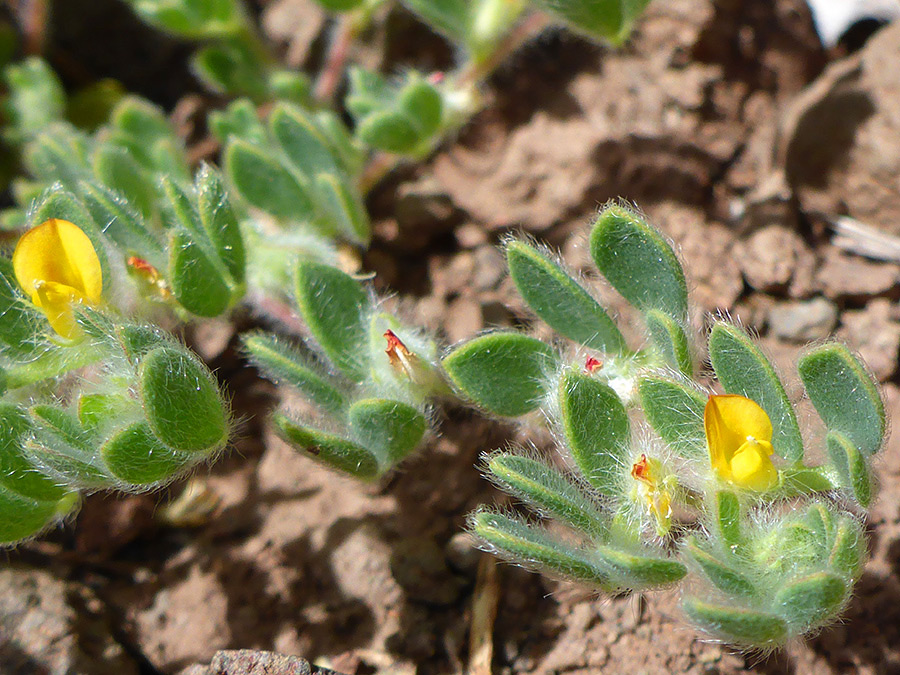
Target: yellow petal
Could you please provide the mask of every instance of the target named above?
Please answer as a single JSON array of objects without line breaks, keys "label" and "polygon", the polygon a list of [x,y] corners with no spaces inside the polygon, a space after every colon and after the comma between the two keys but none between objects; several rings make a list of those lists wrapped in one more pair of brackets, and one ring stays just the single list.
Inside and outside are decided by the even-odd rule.
[{"label": "yellow petal", "polygon": [[94,304],[100,302],[102,291],[102,273],[99,259],[90,240],[84,232],[71,222],[59,219],[50,219],[28,231],[20,239],[13,254],[14,273],[23,290],[33,298],[37,295],[37,285],[50,282],[74,289],[87,303]]},{"label": "yellow petal", "polygon": [[82,302],[82,297],[74,288],[53,282],[37,282],[33,300],[44,312],[51,327],[61,336],[71,339],[80,334],[80,330],[75,320],[73,305],[77,302]]},{"label": "yellow petal", "polygon": [[770,489],[776,485],[778,480],[778,473],[769,456],[772,451],[771,444],[763,442],[748,441],[739,448],[732,459],[731,465],[732,481],[736,484],[757,491],[764,491]]}]

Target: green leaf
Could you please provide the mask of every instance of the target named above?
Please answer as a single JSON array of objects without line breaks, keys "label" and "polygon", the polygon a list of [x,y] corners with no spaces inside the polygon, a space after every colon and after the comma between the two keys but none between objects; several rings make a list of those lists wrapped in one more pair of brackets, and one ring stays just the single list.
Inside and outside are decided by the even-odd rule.
[{"label": "green leaf", "polygon": [[338,166],[327,139],[318,128],[310,115],[298,107],[280,104],[275,107],[269,118],[269,127],[271,135],[295,169],[305,175],[313,176],[320,173],[342,173]]},{"label": "green leaf", "polygon": [[417,409],[403,402],[386,399],[369,398],[357,401],[349,408],[347,417],[351,433],[356,441],[381,459],[382,465],[389,466],[403,459],[415,449],[423,438],[427,425],[425,418]]},{"label": "green leaf", "polygon": [[738,394],[754,400],[768,414],[773,426],[772,444],[776,454],[794,463],[803,457],[803,442],[795,413],[782,384],[769,361],[740,328],[720,321],[713,326],[709,339],[709,353],[711,362],[717,376],[728,393]]},{"label": "green leaf", "polygon": [[120,394],[96,393],[98,394],[82,394],[78,400],[78,418],[82,426],[89,431],[94,431],[111,427],[116,424],[121,424],[122,420],[134,415],[135,403],[133,399]]},{"label": "green leaf", "polygon": [[48,184],[61,183],[65,188],[70,188],[80,180],[89,178],[88,143],[86,136],[65,123],[57,123],[49,126],[26,145],[23,154],[23,163],[33,178]]},{"label": "green leaf", "polygon": [[590,246],[591,254],[599,270],[627,301],[644,312],[655,309],[682,324],[687,321],[687,286],[681,266],[676,255],[662,236],[636,213],[622,206],[610,206],[601,212],[590,233]]},{"label": "green leaf", "polygon": [[253,333],[242,337],[245,348],[254,364],[275,382],[283,382],[297,388],[315,404],[332,415],[339,415],[347,406],[347,402],[340,390],[329,381],[320,368],[312,364],[311,360],[294,347],[284,343],[273,335],[262,333]]},{"label": "green leaf", "polygon": [[596,550],[596,554],[601,561],[611,572],[610,576],[619,587],[625,589],[639,590],[671,584],[683,578],[687,572],[685,565],[678,561],[655,557],[634,555],[608,546],[599,546]]},{"label": "green leaf", "polygon": [[282,413],[276,413],[273,417],[274,423],[285,440],[300,448],[313,458],[325,464],[363,480],[373,479],[379,475],[379,464],[375,456],[368,450],[350,441],[331,434],[298,424]]},{"label": "green leaf", "polygon": [[862,571],[866,556],[866,541],[861,525],[855,520],[849,517],[844,517],[836,525],[834,540],[828,558],[828,567],[848,580],[855,580]]},{"label": "green leaf", "polygon": [[43,530],[52,522],[72,509],[73,504],[77,502],[77,497],[66,498],[60,502],[37,501],[17,494],[0,485],[0,545],[7,544],[12,544],[37,534]]},{"label": "green leaf", "polygon": [[33,354],[38,342],[42,341],[40,337],[46,329],[46,319],[31,305],[25,302],[14,276],[11,260],[0,256],[0,315],[3,319],[0,323],[0,339],[3,351],[23,358]]},{"label": "green leaf", "polygon": [[371,237],[371,228],[368,215],[360,195],[347,179],[333,174],[320,174],[315,177],[314,183],[320,204],[324,211],[327,224],[321,228],[322,232],[336,230],[353,241],[367,243]]},{"label": "green leaf", "polygon": [[69,411],[55,405],[43,404],[35,404],[30,411],[38,426],[49,430],[68,445],[87,456],[95,450],[95,440],[92,434],[81,426],[79,419]]},{"label": "green leaf", "polygon": [[399,109],[404,112],[409,120],[417,130],[421,138],[427,138],[437,133],[441,126],[443,115],[443,99],[439,90],[428,82],[419,74],[413,71],[409,73],[407,80],[400,93],[398,104]]},{"label": "green leaf", "polygon": [[[148,174],[124,147],[111,144],[102,144],[97,147],[92,160],[94,173],[101,182],[111,190],[121,196],[146,219],[152,218],[154,214],[154,202],[158,195],[151,178]],[[127,244],[140,250],[135,244]],[[146,237],[146,228],[142,228]],[[102,220],[97,222],[106,223]]]},{"label": "green leaf", "polygon": [[560,18],[574,30],[607,40],[615,45],[621,44],[629,35],[634,20],[638,17],[650,0],[534,0],[535,4]]},{"label": "green leaf", "polygon": [[47,126],[64,118],[66,97],[64,89],[59,79],[50,67],[38,57],[29,57],[20,62],[6,67],[3,73],[8,92],[2,108],[9,123],[5,133],[12,143],[21,143],[33,136],[44,131]]},{"label": "green leaf", "polygon": [[24,440],[32,429],[32,425],[24,411],[11,404],[0,403],[0,486],[24,498],[47,502],[61,499],[67,490],[55,481],[43,475],[27,457],[23,447]]},{"label": "green leaf", "polygon": [[643,377],[639,380],[637,390],[645,416],[652,427],[669,446],[680,456],[698,459],[708,459],[708,454],[704,423],[704,414],[707,397],[689,385],[662,377],[651,375]]},{"label": "green leaf", "polygon": [[580,472],[590,483],[604,494],[612,496],[620,494],[623,488],[621,480],[630,442],[630,426],[627,413],[617,394],[604,382],[574,371],[568,371],[561,380],[559,387],[560,422],[574,460]]},{"label": "green leaf", "polygon": [[315,0],[326,9],[332,12],[343,12],[350,11],[359,7],[366,1],[364,0]]},{"label": "green leaf", "polygon": [[754,586],[748,578],[699,546],[697,539],[690,537],[685,547],[685,551],[697,564],[702,570],[707,579],[717,588],[729,595],[741,598],[752,598],[756,593]]},{"label": "green leaf", "polygon": [[217,257],[224,265],[227,275],[227,280],[232,287],[241,287],[245,280],[246,257],[243,237],[238,221],[231,204],[227,190],[218,172],[208,165],[202,165],[196,179],[198,211],[201,224],[211,246]]},{"label": "green leaf", "polygon": [[791,582],[779,590],[775,596],[774,603],[782,617],[789,623],[804,631],[832,617],[840,611],[848,595],[848,589],[843,579],[829,572],[818,572]]},{"label": "green leaf", "polygon": [[374,148],[398,154],[412,154],[416,152],[422,139],[418,131],[408,118],[396,112],[389,110],[385,110],[370,113],[360,120],[356,128],[356,135],[361,141]]},{"label": "green leaf", "polygon": [[873,479],[866,458],[848,438],[840,433],[832,431],[828,433],[826,438],[828,455],[831,464],[836,468],[841,484],[862,507],[868,508],[871,503],[873,492]]},{"label": "green leaf", "polygon": [[257,101],[263,101],[268,97],[269,91],[266,80],[267,67],[253,51],[239,41],[233,40],[207,46],[195,52],[191,59],[191,70],[204,85],[213,92],[235,96],[246,95]]},{"label": "green leaf", "polygon": [[166,446],[156,438],[147,423],[139,422],[128,426],[110,438],[101,448],[101,455],[111,474],[126,483],[136,486],[152,485],[174,477],[189,464],[190,460],[188,456],[177,452]]},{"label": "green leaf", "polygon": [[209,114],[208,125],[214,136],[224,145],[228,144],[233,137],[258,146],[264,146],[267,142],[266,129],[259,119],[254,105],[249,99],[239,99],[231,103],[222,111],[214,111]]},{"label": "green leaf", "polygon": [[225,154],[226,171],[232,184],[239,195],[250,205],[280,219],[291,222],[301,222],[309,220],[314,213],[314,207],[309,194],[308,186],[301,184],[297,176],[287,169],[268,152],[243,140],[235,139],[229,145]]},{"label": "green leaf", "polygon": [[[104,224],[104,233],[118,246],[126,252],[133,252],[157,268],[164,268],[166,258],[162,245],[155,235],[148,230],[145,222],[129,202],[115,193],[105,186],[95,183],[81,182],[79,188],[82,198],[94,221]],[[154,203],[157,198],[153,196]]]},{"label": "green leaf", "polygon": [[188,233],[181,231],[170,234],[170,258],[168,274],[173,294],[180,304],[191,313],[203,317],[215,317],[226,311],[231,302],[231,289],[220,275],[217,266],[212,262],[203,249]]},{"label": "green leaf", "polygon": [[562,520],[596,539],[604,539],[607,531],[606,519],[593,500],[580,488],[555,468],[542,461],[510,453],[498,453],[488,457],[485,466],[488,477],[504,489],[543,513]]},{"label": "green leaf", "polygon": [[159,347],[149,352],[143,359],[140,370],[140,391],[146,417],[154,433],[162,442],[176,450],[207,453],[219,449],[228,440],[229,414],[210,373],[184,350],[171,347]]},{"label": "green leaf", "polygon": [[528,305],[542,320],[559,333],[588,347],[610,354],[621,354],[626,351],[625,340],[613,321],[593,297],[558,264],[540,250],[523,241],[512,240],[506,245],[506,252],[510,275],[519,292]]},{"label": "green leaf", "polygon": [[653,345],[657,348],[666,364],[690,378],[693,374],[693,359],[691,353],[690,344],[684,327],[669,316],[655,309],[646,311],[645,318],[648,331]]},{"label": "green leaf", "polygon": [[144,325],[124,324],[116,327],[116,336],[123,350],[128,358],[137,362],[154,348],[167,344],[166,334],[159,328],[152,326]]},{"label": "green leaf", "polygon": [[331,361],[342,371],[355,380],[363,379],[368,371],[367,356],[368,333],[367,328],[368,319],[372,309],[368,294],[359,282],[336,268],[317,262],[300,259],[296,265],[295,298],[299,310],[311,333]]},{"label": "green leaf", "polygon": [[469,531],[493,548],[498,555],[519,563],[568,578],[588,583],[595,587],[610,590],[611,586],[605,570],[587,551],[571,547],[553,538],[546,532],[519,520],[488,510],[480,510],[469,517]]},{"label": "green leaf", "polygon": [[428,24],[439,32],[444,34],[456,42],[464,42],[470,30],[470,0],[403,0],[403,4],[419,16]]},{"label": "green leaf", "polygon": [[798,372],[813,404],[829,430],[839,432],[845,436],[864,454],[870,455],[881,449],[886,429],[884,405],[876,386],[862,364],[845,346],[838,344],[827,344],[816,348],[804,356],[798,364]]},{"label": "green leaf", "polygon": [[688,618],[700,628],[729,643],[765,648],[781,645],[788,637],[787,626],[784,621],[776,616],[748,609],[716,605],[688,596],[683,602],[683,608]]},{"label": "green leaf", "polygon": [[740,502],[736,494],[726,490],[715,491],[713,503],[716,533],[721,537],[725,546],[733,550],[743,545],[746,541],[742,531],[742,510]]},{"label": "green leaf", "polygon": [[557,357],[549,346],[539,340],[518,333],[498,332],[476,338],[454,349],[442,361],[443,367],[455,386],[466,396],[489,412],[502,416],[513,417],[523,415],[537,408],[548,391],[548,377],[556,367]]}]

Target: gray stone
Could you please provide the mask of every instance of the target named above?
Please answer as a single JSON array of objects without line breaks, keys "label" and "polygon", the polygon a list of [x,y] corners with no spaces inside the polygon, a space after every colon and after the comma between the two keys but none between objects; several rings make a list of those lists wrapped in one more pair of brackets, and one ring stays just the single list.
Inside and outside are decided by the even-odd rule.
[{"label": "gray stone", "polygon": [[771,308],[768,318],[769,328],[772,334],[780,338],[798,342],[807,342],[824,338],[829,335],[836,325],[838,316],[837,308],[832,302],[822,297],[818,297],[811,300],[802,302],[787,302],[779,304]]}]

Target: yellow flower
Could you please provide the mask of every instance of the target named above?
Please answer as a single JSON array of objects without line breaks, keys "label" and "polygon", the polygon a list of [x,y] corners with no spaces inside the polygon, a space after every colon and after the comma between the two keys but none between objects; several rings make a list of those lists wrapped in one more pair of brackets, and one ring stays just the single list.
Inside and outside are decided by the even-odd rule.
[{"label": "yellow flower", "polygon": [[20,285],[35,305],[41,308],[52,328],[63,337],[72,338],[80,334],[75,319],[73,305],[79,303],[94,305],[100,302],[102,290],[102,273],[99,259],[90,240],[84,232],[71,222],[59,219],[50,219],[31,229],[22,236],[15,249],[12,260],[15,275]]},{"label": "yellow flower", "polygon": [[634,499],[645,504],[648,515],[654,519],[657,535],[663,537],[667,535],[671,529],[672,507],[672,496],[671,492],[674,487],[674,477],[667,473],[661,462],[653,458],[648,458],[644,453],[632,466],[631,475],[636,482],[634,493]]},{"label": "yellow flower", "polygon": [[772,424],[764,410],[754,401],[739,395],[712,395],[705,408],[704,421],[711,464],[721,478],[735,485],[758,491],[767,491],[777,484],[778,473],[770,458],[773,452],[772,440]]}]

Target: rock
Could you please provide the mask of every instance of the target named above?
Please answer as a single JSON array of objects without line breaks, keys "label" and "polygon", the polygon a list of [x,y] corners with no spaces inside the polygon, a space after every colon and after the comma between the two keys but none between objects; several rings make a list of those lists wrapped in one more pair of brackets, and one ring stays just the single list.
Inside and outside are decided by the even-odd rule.
[{"label": "rock", "polygon": [[776,305],[770,309],[768,319],[769,328],[771,333],[780,338],[803,343],[826,338],[836,326],[838,315],[837,308],[830,300],[820,297],[809,301],[801,302],[787,302]]},{"label": "rock", "polygon": [[6,675],[30,675],[41,673],[60,675],[89,672],[93,675],[137,675],[140,669],[112,637],[110,627],[86,609],[98,602],[84,588],[57,578],[47,571],[17,567],[0,568],[0,670]]},{"label": "rock", "polygon": [[472,536],[466,532],[456,532],[446,544],[444,552],[448,563],[453,570],[462,574],[473,577],[476,575],[480,558],[483,554],[475,545]]},{"label": "rock", "polygon": [[898,283],[898,266],[892,263],[872,262],[860,257],[846,254],[833,247],[826,250],[823,263],[815,276],[815,285],[829,298],[860,299],[883,294],[892,289]]},{"label": "rock", "polygon": [[847,341],[851,347],[857,351],[877,379],[881,381],[889,379],[897,370],[898,354],[900,347],[900,324],[897,320],[893,303],[886,299],[877,299],[870,302],[864,310],[845,311],[842,316],[842,325],[837,335]]},{"label": "rock", "polygon": [[791,229],[778,225],[770,225],[755,232],[736,246],[735,256],[739,267],[748,284],[754,289],[771,293],[778,293],[786,291],[791,283],[799,267],[804,260],[812,257],[812,253],[799,235]]},{"label": "rock", "polygon": [[481,306],[476,300],[470,297],[458,297],[450,303],[445,314],[444,329],[448,341],[452,344],[475,336],[484,326],[484,319]]},{"label": "rock", "polygon": [[433,177],[428,176],[413,182],[404,183],[398,188],[396,202],[394,206],[394,214],[402,232],[410,232],[435,234],[452,230],[459,221],[460,212],[456,208],[450,196]]}]

